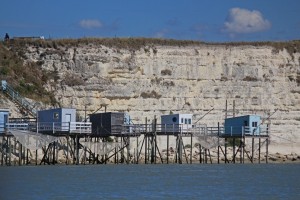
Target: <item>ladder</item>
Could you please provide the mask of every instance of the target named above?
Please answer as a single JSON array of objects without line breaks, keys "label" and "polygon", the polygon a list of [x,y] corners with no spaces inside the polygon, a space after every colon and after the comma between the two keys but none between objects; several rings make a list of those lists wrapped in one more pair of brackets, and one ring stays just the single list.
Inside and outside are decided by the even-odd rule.
[{"label": "ladder", "polygon": [[4,94],[11,98],[14,103],[21,108],[21,110],[25,111],[25,113],[30,115],[34,117],[36,117],[37,113],[37,111],[34,105],[28,101],[23,97],[16,91],[14,90],[12,86],[9,85],[6,81],[7,80],[2,80],[1,83],[1,88]]}]

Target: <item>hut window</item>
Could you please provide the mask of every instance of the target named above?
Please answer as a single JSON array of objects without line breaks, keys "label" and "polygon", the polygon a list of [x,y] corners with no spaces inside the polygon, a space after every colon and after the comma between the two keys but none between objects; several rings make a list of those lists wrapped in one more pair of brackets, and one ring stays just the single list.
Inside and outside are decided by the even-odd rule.
[{"label": "hut window", "polygon": [[257,127],[257,122],[252,122],[252,127]]},{"label": "hut window", "polygon": [[191,119],[188,119],[188,124],[191,124]]},{"label": "hut window", "polygon": [[59,119],[59,113],[58,112],[54,112],[53,115],[53,119]]},{"label": "hut window", "polygon": [[189,119],[185,118],[185,124],[188,124],[188,120]]},{"label": "hut window", "polygon": [[184,119],[182,117],[181,119],[181,123],[183,124],[184,123]]},{"label": "hut window", "polygon": [[173,117],[172,120],[174,123],[177,122],[177,117]]}]

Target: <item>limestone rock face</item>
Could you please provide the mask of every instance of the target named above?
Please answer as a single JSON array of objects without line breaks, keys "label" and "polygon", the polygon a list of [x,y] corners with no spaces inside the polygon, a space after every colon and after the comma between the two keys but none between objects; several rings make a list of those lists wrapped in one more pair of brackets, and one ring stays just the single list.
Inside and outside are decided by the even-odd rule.
[{"label": "limestone rock face", "polygon": [[289,143],[300,143],[300,137],[300,53],[289,54],[285,49],[277,51],[272,46],[261,46],[241,45],[240,46],[209,44],[184,46],[146,46],[137,50],[123,49],[90,44],[73,47],[59,46],[55,49],[29,46],[25,55],[32,61],[43,61],[42,67],[46,70],[56,72],[60,78],[55,82],[51,82],[46,86],[48,90],[54,91],[57,99],[63,107],[75,107],[83,118],[86,109],[87,115],[100,108],[101,104],[108,104],[107,111],[123,111],[128,112],[135,123],[145,123],[146,116],[149,122],[156,116],[160,120],[160,115],[172,113],[194,113],[194,123],[213,108],[213,110],[198,122],[213,126],[224,123],[226,99],[227,101],[227,116],[232,116],[234,110],[234,115],[258,114],[267,119],[271,126],[271,141]]}]

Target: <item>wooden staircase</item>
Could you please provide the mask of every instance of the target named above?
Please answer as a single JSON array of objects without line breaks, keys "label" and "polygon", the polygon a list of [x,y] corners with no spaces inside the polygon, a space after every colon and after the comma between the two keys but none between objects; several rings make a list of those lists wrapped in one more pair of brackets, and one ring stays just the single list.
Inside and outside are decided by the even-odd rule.
[{"label": "wooden staircase", "polygon": [[1,83],[1,89],[4,94],[11,99],[14,103],[24,115],[29,116],[36,117],[37,113],[37,110],[35,104],[30,103],[29,101],[24,98],[26,97],[21,96],[18,91],[15,91],[12,86],[11,86],[4,80],[2,80]]}]

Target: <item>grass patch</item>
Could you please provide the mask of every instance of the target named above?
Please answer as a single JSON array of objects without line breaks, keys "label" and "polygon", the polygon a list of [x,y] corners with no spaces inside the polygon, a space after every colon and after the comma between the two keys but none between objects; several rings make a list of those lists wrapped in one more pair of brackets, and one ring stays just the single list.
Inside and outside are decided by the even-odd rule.
[{"label": "grass patch", "polygon": [[54,94],[45,90],[43,86],[49,81],[49,74],[41,69],[40,63],[30,62],[31,61],[24,62],[23,57],[24,57],[23,50],[20,57],[20,52],[17,52],[12,49],[8,49],[4,44],[5,43],[0,43],[0,79],[5,80],[17,90],[20,94],[24,96],[44,103],[53,105],[57,105],[57,102],[54,97]]}]

